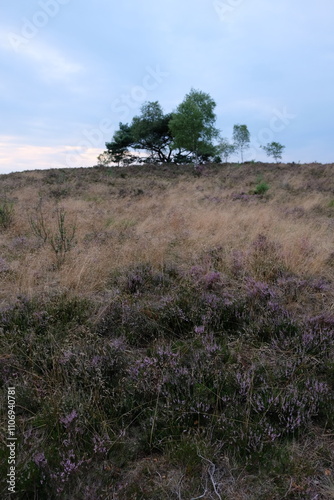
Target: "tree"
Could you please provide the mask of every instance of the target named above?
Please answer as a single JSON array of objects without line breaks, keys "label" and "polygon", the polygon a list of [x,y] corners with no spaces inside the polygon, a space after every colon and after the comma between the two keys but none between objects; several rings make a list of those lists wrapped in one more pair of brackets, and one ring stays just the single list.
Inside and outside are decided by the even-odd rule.
[{"label": "tree", "polygon": [[[107,150],[98,157],[99,165],[106,165],[112,162],[123,165],[133,161],[166,163],[172,161],[180,164],[194,160],[204,162],[214,157],[218,152],[212,141],[218,136],[218,130],[214,127],[215,119],[214,109],[216,105],[212,98],[203,92],[192,89],[174,113],[164,114],[158,101],[144,103],[141,108],[141,113],[133,118],[130,124],[119,123],[119,129],[115,132],[111,141],[106,143]],[[143,151],[147,155],[136,154],[136,151]]]},{"label": "tree", "polygon": [[211,156],[215,154],[215,148],[212,142],[214,138],[218,136],[218,131],[214,126],[216,118],[214,111],[216,104],[209,94],[197,90],[191,89],[190,93],[186,95],[183,101],[177,108],[173,114],[169,123],[169,127],[173,138],[174,147],[179,149],[179,155],[193,157],[196,163],[200,160],[204,161]]},{"label": "tree", "polygon": [[141,108],[141,115],[134,117],[130,126],[132,138],[132,147],[135,149],[148,151],[150,154],[150,158],[152,161],[165,162],[169,162],[171,159],[173,148],[173,142],[171,133],[169,127],[169,123],[171,119],[171,114],[164,114],[158,101],[144,103]]},{"label": "tree", "polygon": [[107,167],[112,161],[112,160],[109,153],[106,151],[102,153],[97,157],[98,161],[98,166],[100,166]]},{"label": "tree", "polygon": [[233,137],[235,148],[239,150],[240,151],[241,159],[242,164],[243,162],[243,154],[245,150],[249,148],[250,138],[250,134],[246,125],[234,125],[233,132]]},{"label": "tree", "polygon": [[230,156],[234,154],[236,150],[236,146],[235,145],[230,143],[228,139],[224,138],[222,138],[219,143],[217,147],[217,151],[219,155],[220,155],[225,159],[225,163],[227,163]]},{"label": "tree", "polygon": [[[99,162],[105,164],[114,162],[120,165],[119,163],[128,164],[134,161],[167,162],[171,161],[173,149],[173,141],[169,126],[171,114],[164,114],[159,103],[157,101],[144,103],[141,108],[141,114],[134,117],[130,125],[121,123],[119,124],[119,128],[114,134],[111,142],[106,143],[107,150],[98,157]],[[134,154],[134,150],[141,150],[149,153],[149,156],[143,160],[143,156]]]},{"label": "tree", "polygon": [[269,143],[265,146],[260,146],[266,153],[268,157],[273,157],[278,164],[278,159],[282,159],[282,155],[283,151],[286,147],[277,142],[272,142],[270,143]]},{"label": "tree", "polygon": [[109,164],[111,162],[117,163],[118,167],[128,155],[129,149],[133,142],[133,138],[131,129],[128,124],[119,123],[119,130],[116,131],[113,136],[113,140],[111,142],[107,142],[106,145],[107,150],[103,153],[110,158]]}]

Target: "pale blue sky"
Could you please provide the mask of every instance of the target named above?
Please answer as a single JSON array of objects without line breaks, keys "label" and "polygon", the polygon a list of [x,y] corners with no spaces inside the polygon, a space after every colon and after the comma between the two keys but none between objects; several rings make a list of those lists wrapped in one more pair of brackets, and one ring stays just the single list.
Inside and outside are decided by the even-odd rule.
[{"label": "pale blue sky", "polygon": [[223,136],[230,138],[234,123],[247,124],[251,134],[252,147],[247,159],[266,160],[259,145],[275,140],[286,146],[284,161],[319,162],[333,162],[334,44],[334,0],[170,0],[166,2],[125,0],[117,4],[106,0],[86,1],[82,0],[16,0],[12,2],[2,2],[0,22],[1,97],[0,154],[0,173],[31,169],[95,165],[97,154],[103,152],[105,142],[110,140],[120,121],[129,122],[137,114],[143,102],[158,100],[166,112],[172,111],[192,88],[209,93],[217,104],[217,125]]}]

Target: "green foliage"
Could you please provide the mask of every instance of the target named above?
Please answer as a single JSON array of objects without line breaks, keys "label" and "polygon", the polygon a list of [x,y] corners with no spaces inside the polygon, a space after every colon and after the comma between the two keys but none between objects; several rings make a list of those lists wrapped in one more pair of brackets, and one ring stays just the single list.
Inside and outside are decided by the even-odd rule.
[{"label": "green foliage", "polygon": [[172,145],[172,137],[169,128],[169,123],[171,118],[171,114],[164,114],[160,105],[157,101],[153,102],[144,103],[141,109],[141,115],[133,118],[131,126],[131,131],[133,139],[133,148],[146,151],[148,152],[150,161],[165,162],[170,162],[173,148]]},{"label": "green foliage", "polygon": [[[205,161],[214,156],[216,151],[212,141],[218,135],[218,131],[214,126],[215,118],[214,109],[216,105],[212,98],[203,92],[192,89],[174,113],[164,114],[158,101],[144,103],[141,109],[141,114],[134,117],[130,125],[120,123],[119,129],[115,133],[112,141],[106,143],[107,150],[98,157],[99,163],[105,166],[112,162],[125,165],[136,161],[142,163],[167,163],[173,161],[177,163],[188,163],[192,160],[199,161]],[[130,152],[132,150],[145,152],[148,156],[144,158]]]},{"label": "green foliage", "polygon": [[[98,157],[100,163],[106,165],[112,162],[125,165],[129,164],[135,161],[139,162],[143,161],[148,162],[170,162],[172,153],[172,138],[169,129],[169,123],[171,115],[163,113],[160,103],[156,102],[147,102],[142,105],[140,115],[134,117],[130,125],[119,123],[119,129],[115,133],[112,141],[106,143],[107,150]],[[145,159],[130,152],[131,149],[142,151],[150,155]]]},{"label": "green foliage", "polygon": [[14,212],[14,208],[12,203],[7,200],[9,199],[5,198],[1,200],[0,201],[0,227],[3,229],[8,229],[11,225],[13,221]]},{"label": "green foliage", "polygon": [[234,125],[233,132],[233,136],[234,144],[236,149],[239,150],[241,158],[241,162],[243,162],[243,155],[245,150],[249,148],[250,140],[250,134],[246,125]]},{"label": "green foliage", "polygon": [[84,324],[89,321],[89,316],[92,312],[91,304],[85,299],[80,297],[70,297],[64,293],[55,296],[48,300],[43,301],[35,299],[29,299],[24,296],[19,296],[15,304],[4,311],[0,314],[1,324],[3,331],[9,334],[16,334],[20,333],[25,334],[32,332],[36,335],[45,335],[51,332],[56,333],[59,338],[72,327]]},{"label": "green foliage", "polygon": [[[239,151],[242,164],[244,160],[244,153],[250,146],[250,132],[245,124],[236,124],[233,128],[233,145],[225,138],[221,139],[218,145],[214,145],[214,140],[219,136],[219,131],[215,127],[216,116],[214,112],[216,104],[209,94],[192,88],[181,103],[173,113],[164,114],[158,101],[144,103],[141,108],[141,114],[133,118],[131,124],[119,123],[119,128],[114,134],[112,141],[106,143],[106,150],[98,156],[99,165],[106,166],[112,163],[128,165],[136,161],[140,163],[167,163],[172,161],[178,164],[204,162],[209,160],[217,162],[221,161],[221,156],[227,164],[230,156]],[[282,158],[282,154],[285,147],[277,142],[272,142],[262,147],[268,156],[272,156],[277,161]],[[133,153],[133,149],[147,153],[147,157],[139,156]]]},{"label": "green foliage", "polygon": [[268,191],[270,187],[265,181],[261,180],[259,180],[258,183],[255,188],[253,193],[257,195],[263,195]]},{"label": "green foliage", "polygon": [[184,101],[179,105],[170,122],[169,126],[174,139],[174,146],[182,151],[186,151],[193,155],[196,163],[200,159],[206,159],[215,154],[215,149],[212,142],[218,135],[218,131],[214,126],[216,118],[214,111],[216,104],[209,94],[192,89],[185,97]]},{"label": "green foliage", "polygon": [[265,146],[259,146],[266,152],[267,156],[272,157],[274,158],[277,163],[279,159],[282,159],[282,154],[285,148],[286,147],[277,142],[272,142],[270,143],[269,143]]},{"label": "green foliage", "polygon": [[128,124],[124,124],[120,123],[119,128],[114,134],[112,141],[106,143],[107,150],[103,154],[99,156],[99,161],[104,162],[104,164],[108,164],[111,162],[117,163],[118,167],[122,161],[124,161],[133,142],[133,139],[130,126]]},{"label": "green foliage", "polygon": [[235,144],[231,144],[226,138],[222,138],[219,143],[217,147],[217,152],[222,156],[225,161],[225,163],[227,163],[230,156],[231,156],[235,153],[237,148]]}]

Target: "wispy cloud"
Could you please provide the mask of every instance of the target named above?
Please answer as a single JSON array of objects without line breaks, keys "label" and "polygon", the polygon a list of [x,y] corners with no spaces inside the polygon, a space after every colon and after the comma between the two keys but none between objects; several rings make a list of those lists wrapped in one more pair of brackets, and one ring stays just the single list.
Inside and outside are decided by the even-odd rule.
[{"label": "wispy cloud", "polygon": [[0,136],[0,173],[28,170],[41,169],[77,167],[88,167],[97,164],[97,156],[101,153],[101,149],[97,148],[89,148],[83,151],[78,147],[74,147],[66,145],[44,146],[33,145],[24,143],[20,137],[8,136]]},{"label": "wispy cloud", "polygon": [[36,64],[37,69],[45,79],[61,80],[66,79],[81,72],[83,69],[82,65],[76,62],[72,61],[58,50],[54,48],[46,46],[39,42],[34,42],[22,49],[22,55],[28,58]]},{"label": "wispy cloud", "polygon": [[12,58],[17,60],[17,62],[28,61],[32,68],[45,80],[65,80],[81,72],[85,69],[81,63],[72,60],[59,49],[39,40],[32,40],[26,44],[22,44],[17,52],[14,51],[8,36],[8,31],[2,26],[0,29],[0,50],[10,53]]}]

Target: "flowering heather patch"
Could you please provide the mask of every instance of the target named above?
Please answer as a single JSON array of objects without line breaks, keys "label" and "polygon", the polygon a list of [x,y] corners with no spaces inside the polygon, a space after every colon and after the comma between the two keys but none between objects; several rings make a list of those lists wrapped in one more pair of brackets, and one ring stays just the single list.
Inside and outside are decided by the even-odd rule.
[{"label": "flowering heather patch", "polygon": [[231,271],[233,276],[237,277],[237,278],[245,273],[246,260],[246,256],[244,252],[237,250],[233,250],[232,254]]},{"label": "flowering heather patch", "polygon": [[195,326],[194,331],[195,333],[199,334],[203,334],[205,331],[205,326],[203,325],[199,326]]},{"label": "flowering heather patch", "polygon": [[260,301],[266,301],[274,299],[276,296],[276,294],[272,287],[271,287],[266,283],[254,280],[253,278],[247,278],[245,281],[245,286],[247,297],[252,300]]},{"label": "flowering heather patch", "polygon": [[254,196],[246,193],[244,192],[240,192],[242,193],[233,193],[232,196],[231,195],[233,201],[237,201],[238,200],[246,202],[249,202],[252,198],[253,200]]},{"label": "flowering heather patch", "polygon": [[48,316],[47,312],[43,310],[39,311],[37,310],[37,305],[35,301],[30,301],[26,296],[18,296],[16,303],[6,307],[0,313],[0,325],[5,332],[15,331],[20,332],[25,332],[31,329],[35,329],[36,333],[43,332],[47,322],[48,322]]},{"label": "flowering heather patch", "polygon": [[0,258],[0,274],[2,273],[6,273],[10,271],[10,266],[7,262],[6,260],[1,257]]},{"label": "flowering heather patch", "polygon": [[38,467],[42,467],[46,465],[47,465],[47,460],[45,457],[44,452],[38,452],[33,458],[33,460]]},{"label": "flowering heather patch", "polygon": [[35,239],[31,238],[27,238],[26,236],[17,236],[12,239],[9,244],[9,247],[11,251],[18,252],[26,250],[34,250],[38,249],[38,243]]},{"label": "flowering heather patch", "polygon": [[[50,173],[34,173],[28,190],[20,193],[14,182],[10,189],[17,208],[14,224],[3,232],[3,259],[0,263],[3,290],[0,306],[0,381],[6,398],[6,388],[16,386],[17,498],[38,500],[168,498],[282,499],[327,500],[333,483],[334,347],[332,232],[330,194],[321,193],[325,184],[333,188],[332,166],[326,167],[326,179],[313,178],[313,194],[305,193],[308,166],[295,168],[280,165],[280,179],[275,179],[274,165],[205,166],[205,176],[194,177],[193,167],[140,167],[125,169],[79,169],[62,173],[73,188],[81,178],[75,201],[68,195],[63,205],[72,213],[78,212],[77,245],[60,270],[48,265],[47,247],[34,244],[28,220],[23,220],[29,197]],[[258,196],[243,194],[253,182],[255,173],[265,173],[273,193],[263,204]],[[1,453],[0,472],[4,478],[8,472],[5,453]],[[6,406],[1,412],[2,425],[6,428]],[[8,500],[7,491],[2,487],[0,497]],[[52,202],[45,200],[45,210],[51,210]],[[233,202],[232,192],[241,194]],[[288,179],[291,189],[284,187]]]},{"label": "flowering heather patch", "polygon": [[60,418],[60,422],[66,427],[64,428],[68,428],[73,421],[78,417],[78,414],[76,410],[71,410],[73,411],[69,414],[65,416]]}]

